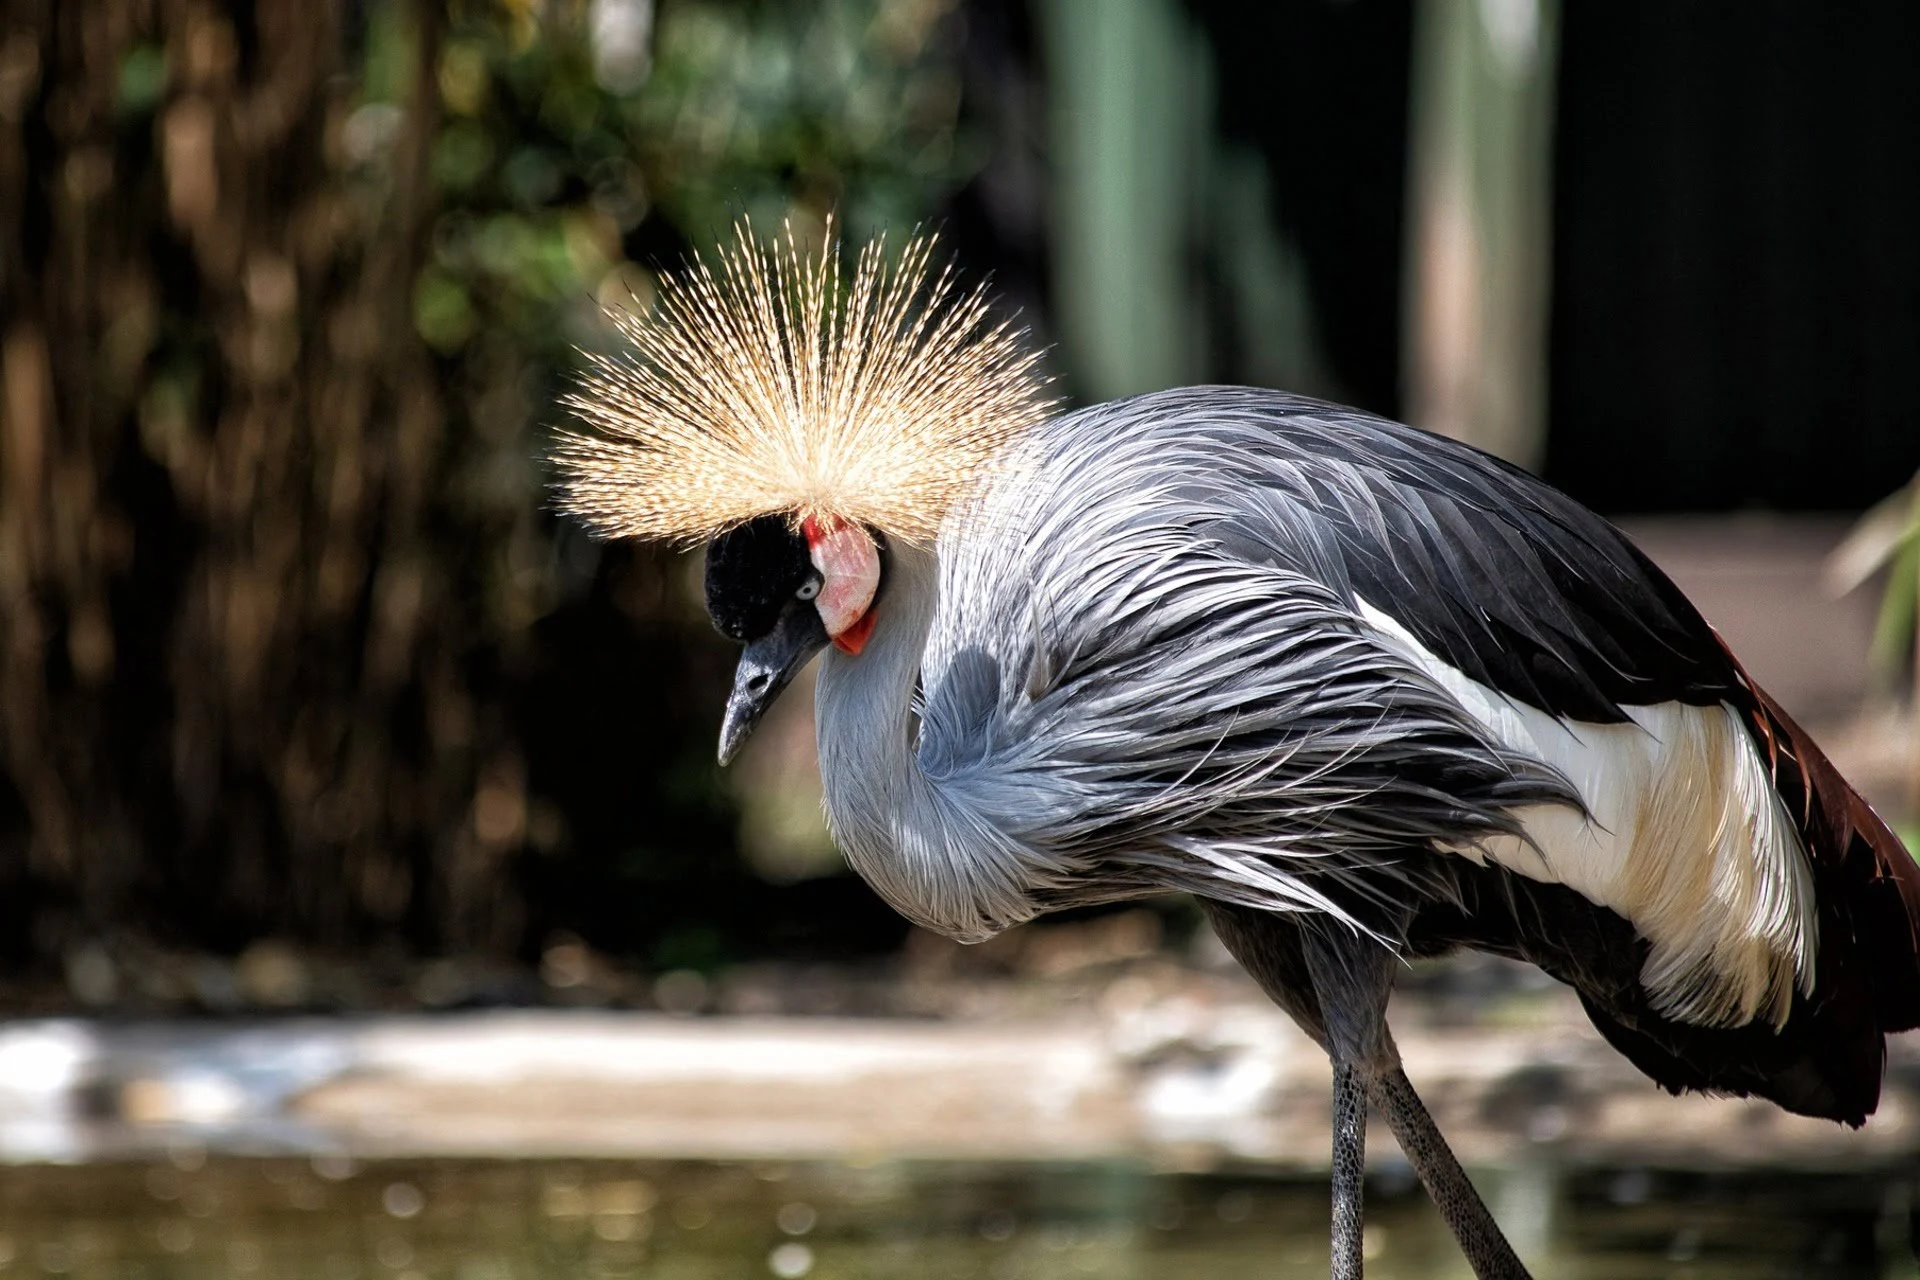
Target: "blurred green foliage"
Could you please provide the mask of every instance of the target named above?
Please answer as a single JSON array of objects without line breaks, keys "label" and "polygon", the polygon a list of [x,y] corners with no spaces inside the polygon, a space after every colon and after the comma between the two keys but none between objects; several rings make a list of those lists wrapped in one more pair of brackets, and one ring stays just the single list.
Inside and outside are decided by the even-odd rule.
[{"label": "blurred green foliage", "polygon": [[1882,572],[1886,576],[1872,642],[1873,663],[1892,681],[1911,679],[1920,685],[1920,480],[1920,475],[1873,507],[1857,522],[1829,562],[1830,585],[1841,592],[1854,590]]},{"label": "blurred green foliage", "polygon": [[775,890],[728,849],[735,793],[720,786],[711,752],[730,657],[703,618],[689,565],[658,548],[595,545],[546,510],[545,442],[582,349],[613,341],[605,309],[648,304],[656,269],[678,265],[746,217],[812,234],[834,215],[852,236],[934,219],[983,158],[962,120],[963,19],[953,0],[380,0],[344,5],[156,6],[133,0],[38,1],[42,18],[0,24],[0,172],[0,223],[27,252],[0,260],[9,500],[0,504],[0,935],[21,958],[146,937],[233,951],[266,934],[361,953],[377,947],[536,951],[555,933],[674,968],[825,942],[856,951],[905,928],[848,877]]},{"label": "blurred green foliage", "polygon": [[1893,497],[1896,530],[1887,555],[1888,580],[1874,634],[1874,656],[1886,669],[1907,669],[1910,678],[1920,681],[1920,615],[1920,477]]},{"label": "blurred green foliage", "polygon": [[[510,340],[560,367],[570,345],[599,341],[598,308],[649,300],[650,269],[712,242],[740,215],[771,226],[791,217],[808,227],[834,211],[854,236],[928,220],[981,159],[961,128],[958,30],[950,0],[824,0],[693,0],[653,7],[644,0],[600,0],[593,4],[455,5],[436,60],[442,122],[433,143],[432,170],[441,212],[434,226],[432,259],[415,286],[414,318],[422,338],[445,356]],[[389,8],[370,22],[361,117],[377,135],[377,121],[405,99],[410,32]]]}]

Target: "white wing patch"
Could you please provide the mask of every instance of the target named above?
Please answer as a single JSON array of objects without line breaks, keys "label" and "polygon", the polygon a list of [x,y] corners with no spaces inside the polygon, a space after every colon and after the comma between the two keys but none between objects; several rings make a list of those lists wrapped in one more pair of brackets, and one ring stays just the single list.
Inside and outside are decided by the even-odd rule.
[{"label": "white wing patch", "polygon": [[1533,880],[1564,885],[1627,918],[1652,946],[1641,977],[1658,1012],[1696,1025],[1735,1026],[1763,1017],[1777,1027],[1787,1019],[1795,986],[1810,992],[1817,933],[1810,869],[1798,833],[1783,809],[1757,750],[1733,709],[1672,703],[1624,707],[1631,723],[1597,724],[1563,720],[1481,685],[1431,652],[1396,620],[1363,600],[1359,611],[1387,644],[1427,673],[1507,748],[1531,755],[1561,772],[1583,796],[1589,817],[1558,806],[1534,806],[1518,811],[1529,840],[1506,836],[1446,850],[1479,862],[1487,859]]}]

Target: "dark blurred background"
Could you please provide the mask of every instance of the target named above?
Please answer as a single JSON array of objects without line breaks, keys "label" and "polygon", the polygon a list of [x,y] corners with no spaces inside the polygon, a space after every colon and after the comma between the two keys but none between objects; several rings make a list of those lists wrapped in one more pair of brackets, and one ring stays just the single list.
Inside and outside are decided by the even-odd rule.
[{"label": "dark blurred background", "polygon": [[[795,696],[733,776],[711,763],[731,654],[704,622],[694,562],[646,547],[592,544],[549,512],[543,450],[580,350],[608,342],[602,307],[646,305],[658,270],[715,241],[737,215],[817,229],[836,210],[852,238],[931,223],[965,268],[1019,308],[1072,400],[1210,380],[1286,385],[1445,430],[1517,459],[1609,514],[1746,513],[1733,520],[1647,523],[1678,565],[1735,565],[1726,611],[1796,644],[1802,666],[1865,668],[1779,616],[1833,611],[1809,584],[1849,518],[1879,502],[1829,575],[1866,584],[1857,634],[1881,665],[1813,708],[1835,722],[1907,696],[1919,539],[1920,397],[1920,13],[1911,3],[1557,6],[1550,0],[358,0],[8,0],[0,12],[0,991],[17,1007],[48,986],[96,1006],[352,1003],[402,989],[429,1003],[464,1003],[577,985],[593,966],[696,976],[751,959],[843,960],[891,953],[908,931],[837,863],[819,826],[805,702]],[[1782,557],[1807,569],[1788,598],[1738,586]],[[327,963],[364,976],[315,985]]]}]

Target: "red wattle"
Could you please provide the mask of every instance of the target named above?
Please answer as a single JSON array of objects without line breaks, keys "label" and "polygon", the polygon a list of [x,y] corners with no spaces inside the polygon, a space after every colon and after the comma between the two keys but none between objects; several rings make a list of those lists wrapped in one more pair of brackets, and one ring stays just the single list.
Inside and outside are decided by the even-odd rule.
[{"label": "red wattle", "polygon": [[850,655],[857,655],[861,652],[873,631],[877,610],[869,609],[857,621],[833,638],[833,643],[839,650]]}]

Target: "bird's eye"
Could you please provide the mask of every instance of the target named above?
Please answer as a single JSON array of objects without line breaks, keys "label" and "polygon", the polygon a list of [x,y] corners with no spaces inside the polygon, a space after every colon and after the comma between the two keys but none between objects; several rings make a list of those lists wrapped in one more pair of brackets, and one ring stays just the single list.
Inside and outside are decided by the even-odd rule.
[{"label": "bird's eye", "polygon": [[808,578],[797,590],[796,594],[797,598],[804,601],[810,601],[816,598],[822,585],[820,580],[817,576]]}]

